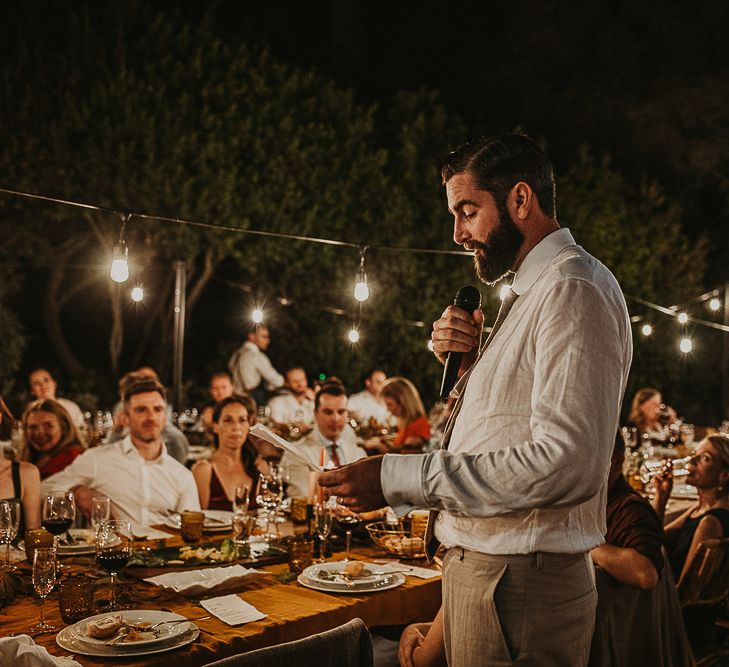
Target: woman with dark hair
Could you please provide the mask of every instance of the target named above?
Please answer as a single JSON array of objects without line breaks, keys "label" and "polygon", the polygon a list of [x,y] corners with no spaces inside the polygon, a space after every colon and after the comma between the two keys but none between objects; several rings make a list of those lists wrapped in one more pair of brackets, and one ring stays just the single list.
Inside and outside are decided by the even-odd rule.
[{"label": "woman with dark hair", "polygon": [[255,492],[259,474],[267,472],[268,464],[260,456],[248,438],[250,421],[254,419],[255,413],[249,417],[250,400],[245,396],[233,395],[217,403],[214,408],[212,418],[216,450],[212,457],[206,460],[200,460],[193,465],[192,470],[197,486],[202,509],[231,510],[236,488],[246,486],[249,490],[250,507],[255,507]]},{"label": "woman with dark hair", "polygon": [[[18,533],[18,538],[22,537],[25,530],[39,528],[41,524],[41,514],[40,510],[41,498],[40,476],[36,467],[28,462],[11,461],[0,457],[0,500],[14,499],[19,501],[22,511]],[[0,423],[15,420],[0,396]]]},{"label": "woman with dark hair", "polygon": [[33,402],[25,411],[22,422],[24,439],[24,446],[20,456],[21,460],[28,461],[36,465],[40,472],[41,480],[64,469],[84,451],[80,435],[67,410],[55,400],[47,399]]},{"label": "woman with dark hair", "polygon": [[[666,544],[675,580],[678,584],[686,573],[700,543],[709,539],[729,537],[729,437],[717,434],[708,436],[702,441],[688,464],[689,473],[686,479],[686,483],[696,487],[700,499],[678,518],[665,526]],[[656,477],[656,488],[653,505],[660,518],[664,516],[666,504],[670,496],[673,482],[670,471]]]}]

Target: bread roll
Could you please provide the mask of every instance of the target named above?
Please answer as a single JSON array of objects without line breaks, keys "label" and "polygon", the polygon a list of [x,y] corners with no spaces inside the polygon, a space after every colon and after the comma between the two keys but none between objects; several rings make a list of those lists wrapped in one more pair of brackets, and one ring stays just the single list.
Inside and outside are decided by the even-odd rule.
[{"label": "bread roll", "polygon": [[121,614],[111,614],[88,622],[86,628],[86,634],[91,637],[99,639],[109,638],[118,632],[122,626],[123,622]]}]

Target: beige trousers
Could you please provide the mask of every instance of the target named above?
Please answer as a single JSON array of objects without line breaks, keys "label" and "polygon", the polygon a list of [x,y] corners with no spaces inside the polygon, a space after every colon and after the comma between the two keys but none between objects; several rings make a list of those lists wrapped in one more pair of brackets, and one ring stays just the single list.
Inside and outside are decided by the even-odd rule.
[{"label": "beige trousers", "polygon": [[587,665],[594,626],[597,597],[593,567],[589,554],[567,554],[489,555],[452,547],[446,554],[443,570],[444,637],[449,667],[477,667],[516,665],[528,665],[538,667],[579,667]]}]

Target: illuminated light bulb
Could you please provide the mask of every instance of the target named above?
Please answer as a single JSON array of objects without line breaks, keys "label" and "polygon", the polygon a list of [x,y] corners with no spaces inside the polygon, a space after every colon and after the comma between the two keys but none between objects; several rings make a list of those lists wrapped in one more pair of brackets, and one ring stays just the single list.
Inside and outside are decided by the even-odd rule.
[{"label": "illuminated light bulb", "polygon": [[677,318],[679,323],[681,324],[685,324],[687,323],[689,318],[687,314],[684,312],[682,312],[678,314]]},{"label": "illuminated light bulb", "polygon": [[512,285],[503,285],[500,289],[499,293],[499,297],[502,302],[506,297],[511,289]]},{"label": "illuminated light bulb", "polygon": [[686,337],[681,339],[679,344],[679,348],[682,353],[687,354],[691,352],[693,348],[693,344],[691,339]]},{"label": "illuminated light bulb", "polygon": [[115,248],[109,275],[112,280],[118,283],[124,283],[129,279],[128,250],[126,246],[122,244],[118,244]]},{"label": "illuminated light bulb", "polygon": [[354,297],[357,301],[362,302],[366,301],[370,297],[369,288],[367,282],[366,277],[360,277],[354,288]]},{"label": "illuminated light bulb", "polygon": [[357,343],[360,339],[360,335],[357,329],[353,328],[348,332],[348,340],[352,343]]},{"label": "illuminated light bulb", "polygon": [[652,325],[648,324],[644,324],[641,329],[641,332],[643,336],[647,337],[653,334],[653,329]]},{"label": "illuminated light bulb", "polygon": [[717,311],[720,309],[721,305],[721,301],[717,298],[712,298],[709,303],[709,308],[713,311]]},{"label": "illuminated light bulb", "polygon": [[143,301],[144,297],[144,289],[138,286],[135,286],[131,291],[131,299],[135,302],[139,302]]},{"label": "illuminated light bulb", "polygon": [[256,324],[258,324],[262,323],[263,319],[263,311],[259,308],[255,308],[252,312],[251,317],[252,321]]},{"label": "illuminated light bulb", "polygon": [[427,349],[431,352],[433,352],[433,344],[432,339],[429,339],[427,342]]}]

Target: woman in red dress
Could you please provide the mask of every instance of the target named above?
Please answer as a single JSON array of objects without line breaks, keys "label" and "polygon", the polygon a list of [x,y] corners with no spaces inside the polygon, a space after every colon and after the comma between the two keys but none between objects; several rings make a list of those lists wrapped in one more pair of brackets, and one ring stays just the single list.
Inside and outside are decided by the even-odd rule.
[{"label": "woman in red dress", "polygon": [[398,419],[398,431],[396,436],[389,447],[389,451],[408,453],[420,453],[428,442],[430,438],[430,425],[427,419],[422,401],[416,388],[410,380],[402,377],[391,377],[385,381],[381,388],[380,393],[390,413]]}]

